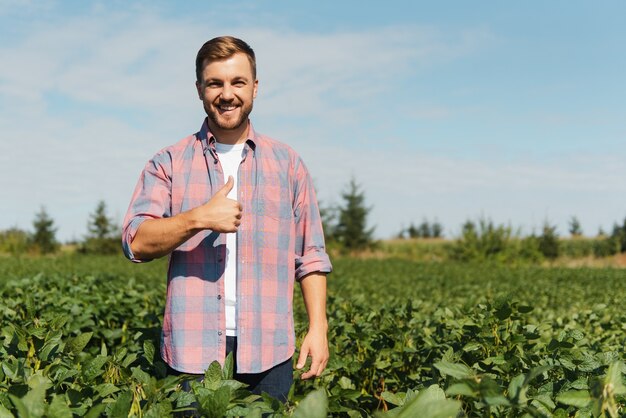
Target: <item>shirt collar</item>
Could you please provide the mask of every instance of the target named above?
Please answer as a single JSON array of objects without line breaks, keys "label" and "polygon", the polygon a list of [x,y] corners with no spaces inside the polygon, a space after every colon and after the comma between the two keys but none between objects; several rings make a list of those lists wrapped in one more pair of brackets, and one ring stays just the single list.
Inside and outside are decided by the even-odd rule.
[{"label": "shirt collar", "polygon": [[[214,135],[210,132],[208,125],[208,116],[204,120],[198,136],[196,137],[201,141],[204,151],[212,150],[212,152],[215,152],[215,145],[216,139]],[[259,142],[259,137],[253,128],[252,123],[249,119],[248,122],[248,132],[246,142],[247,147],[254,151],[256,147]]]}]

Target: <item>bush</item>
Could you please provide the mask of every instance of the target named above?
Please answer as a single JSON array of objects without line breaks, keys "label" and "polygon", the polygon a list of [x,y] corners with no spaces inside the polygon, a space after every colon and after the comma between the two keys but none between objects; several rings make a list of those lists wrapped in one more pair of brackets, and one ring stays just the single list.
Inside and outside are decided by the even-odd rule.
[{"label": "bush", "polygon": [[15,255],[23,254],[28,251],[30,238],[29,233],[15,227],[0,232],[0,253],[7,253]]},{"label": "bush", "polygon": [[582,258],[596,255],[595,254],[595,249],[598,239],[588,239],[580,237],[579,238],[565,239],[561,240],[559,246],[559,251],[560,255],[571,258]]},{"label": "bush", "polygon": [[559,255],[560,244],[558,235],[556,231],[556,226],[551,226],[546,222],[543,227],[542,235],[538,237],[538,247],[543,256],[549,259],[556,259]]},{"label": "bush", "polygon": [[461,261],[475,261],[494,260],[503,261],[512,257],[507,252],[512,239],[512,232],[510,227],[506,227],[502,225],[495,226],[491,220],[480,219],[478,224],[469,220],[463,225],[461,237],[451,246],[449,255],[451,259]]}]

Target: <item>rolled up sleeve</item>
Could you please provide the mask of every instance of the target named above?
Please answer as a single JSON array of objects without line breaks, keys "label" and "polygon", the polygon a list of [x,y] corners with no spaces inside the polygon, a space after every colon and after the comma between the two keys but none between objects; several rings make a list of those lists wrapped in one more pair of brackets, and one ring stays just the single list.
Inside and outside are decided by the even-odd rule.
[{"label": "rolled up sleeve", "polygon": [[325,243],[320,213],[313,184],[308,172],[303,162],[298,158],[295,167],[294,198],[294,212],[296,228],[295,247],[295,278],[299,281],[307,275],[314,272],[325,273],[332,273],[332,265],[325,248]]},{"label": "rolled up sleeve", "polygon": [[171,158],[168,152],[161,152],[148,162],[141,174],[134,191],[122,226],[122,246],[125,257],[134,262],[140,262],[151,261],[136,258],[131,249],[131,245],[140,225],[147,219],[159,219],[171,216]]}]

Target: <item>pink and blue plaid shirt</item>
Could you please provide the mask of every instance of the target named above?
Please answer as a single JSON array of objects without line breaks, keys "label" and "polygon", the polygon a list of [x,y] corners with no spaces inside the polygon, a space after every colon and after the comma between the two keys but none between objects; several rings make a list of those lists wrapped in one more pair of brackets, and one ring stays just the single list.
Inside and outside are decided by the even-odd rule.
[{"label": "pink and blue plaid shirt", "polygon": [[[238,230],[237,295],[237,372],[242,373],[259,373],[289,359],[295,352],[295,339],[292,302],[295,281],[312,272],[329,273],[332,268],[326,253],[320,215],[311,179],[300,157],[288,146],[255,132],[251,125],[238,175],[238,201],[243,205],[243,216]],[[165,308],[162,333],[161,354],[165,362],[178,371],[189,373],[202,373],[214,359],[223,364],[226,350],[224,280],[226,236],[206,229],[181,245],[170,254]],[[200,132],[158,152],[146,165],[139,179],[123,224],[123,248],[126,256],[134,262],[149,261],[135,259],[130,246],[138,228],[144,220],[171,217],[206,203],[226,183],[215,147],[215,138],[209,133],[206,118]]]}]

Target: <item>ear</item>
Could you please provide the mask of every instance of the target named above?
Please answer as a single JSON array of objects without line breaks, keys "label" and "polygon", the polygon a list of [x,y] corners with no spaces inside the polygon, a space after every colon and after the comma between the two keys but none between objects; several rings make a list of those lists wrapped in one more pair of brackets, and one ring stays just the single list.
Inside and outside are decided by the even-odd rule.
[{"label": "ear", "polygon": [[197,91],[199,99],[201,100],[203,99],[202,92],[202,86],[200,82],[198,81],[196,81],[195,84]]},{"label": "ear", "polygon": [[255,79],[253,87],[253,99],[255,99],[257,95],[258,87],[258,79]]}]

